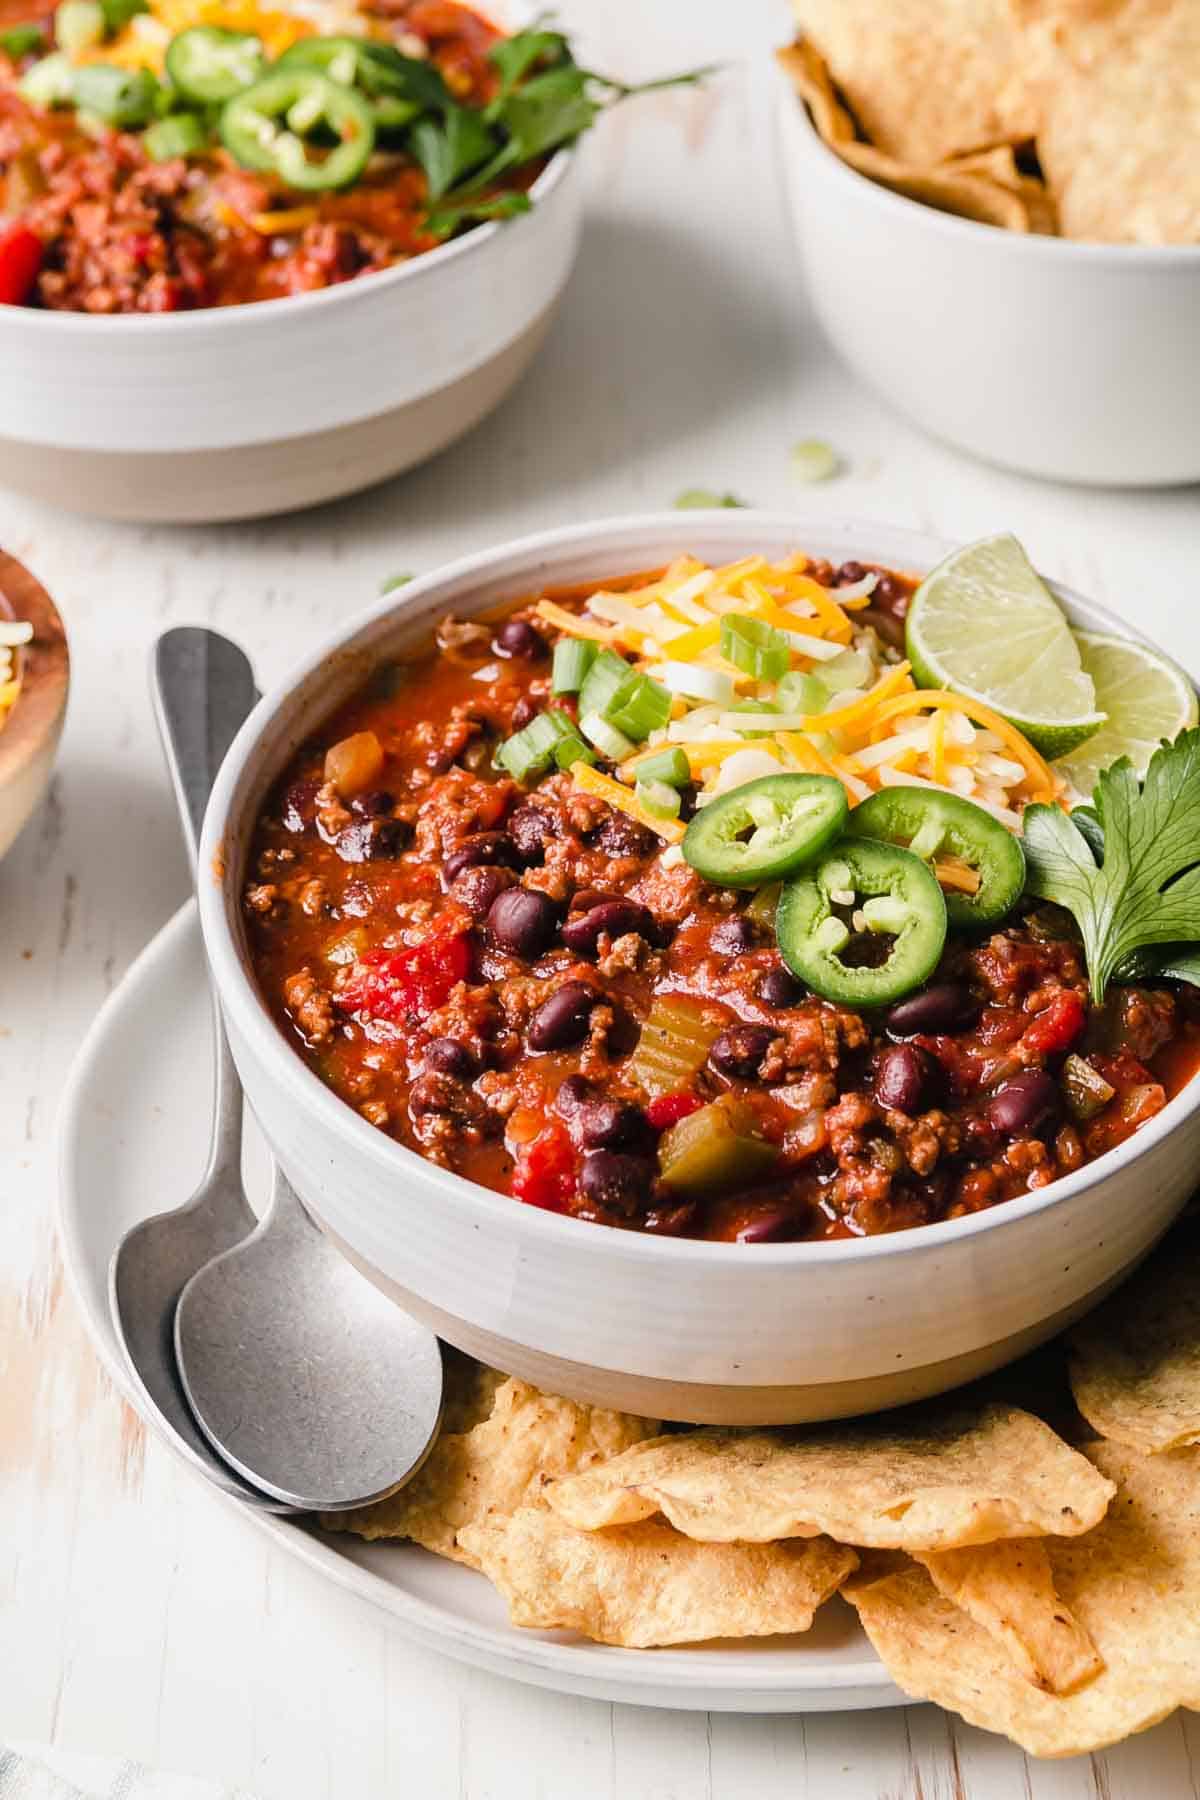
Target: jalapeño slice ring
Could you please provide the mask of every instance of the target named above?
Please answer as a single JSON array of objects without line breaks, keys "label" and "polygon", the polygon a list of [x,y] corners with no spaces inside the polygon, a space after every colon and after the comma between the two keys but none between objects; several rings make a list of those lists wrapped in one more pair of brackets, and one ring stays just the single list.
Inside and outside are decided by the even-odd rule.
[{"label": "jalape\u00f1o slice ring", "polygon": [[946,938],[947,910],[940,886],[926,864],[906,850],[865,839],[842,837],[813,866],[785,883],[775,919],[779,949],[789,969],[822,998],[856,1009],[888,1005],[920,986],[937,966]]},{"label": "jalape\u00f1o slice ring", "polygon": [[944,895],[949,924],[959,930],[984,928],[1003,918],[1017,902],[1025,885],[1025,856],[1019,840],[995,817],[962,796],[919,788],[898,786],[878,792],[862,802],[851,815],[847,830],[854,835],[906,848],[928,864],[939,854],[950,854],[966,864],[980,879],[976,893],[950,892]]},{"label": "jalape\u00f1o slice ring", "polygon": [[839,780],[823,775],[781,773],[745,783],[706,804],[689,825],[682,846],[684,858],[705,880],[724,887],[756,887],[778,880],[820,853],[844,828],[848,810],[845,791]]}]

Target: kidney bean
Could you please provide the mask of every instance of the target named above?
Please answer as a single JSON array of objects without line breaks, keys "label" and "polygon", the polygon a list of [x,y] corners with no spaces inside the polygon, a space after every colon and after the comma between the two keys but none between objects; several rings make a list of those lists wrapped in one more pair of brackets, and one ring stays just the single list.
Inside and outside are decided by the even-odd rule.
[{"label": "kidney bean", "polygon": [[888,1030],[897,1036],[909,1036],[921,1033],[944,1033],[963,1027],[972,1022],[980,1010],[977,1002],[966,988],[954,982],[935,983],[899,1002],[887,1011],[886,1022]]},{"label": "kidney bean", "polygon": [[1015,1076],[993,1095],[986,1107],[987,1121],[998,1131],[1010,1136],[1019,1136],[1029,1133],[1059,1106],[1058,1084],[1043,1070],[1030,1070]]},{"label": "kidney bean", "polygon": [[892,613],[881,608],[871,606],[860,610],[856,616],[860,627],[871,626],[881,639],[893,649],[903,650],[905,643],[905,630],[903,622]]},{"label": "kidney bean", "polygon": [[395,795],[385,790],[373,790],[354,797],[348,802],[351,812],[362,817],[379,817],[391,813],[395,803]]},{"label": "kidney bean", "polygon": [[519,859],[526,865],[541,863],[546,848],[555,835],[554,821],[546,809],[527,801],[515,809],[508,821],[508,834],[515,846]]},{"label": "kidney bean", "polygon": [[875,605],[889,612],[896,618],[902,620],[906,617],[910,597],[898,579],[890,574],[885,573],[880,575],[872,594],[872,600]]},{"label": "kidney bean", "polygon": [[477,919],[484,919],[499,896],[515,885],[516,877],[511,871],[495,866],[486,865],[468,868],[457,877],[452,888],[453,897]]},{"label": "kidney bean", "polygon": [[348,863],[361,863],[398,857],[411,837],[411,828],[401,821],[390,818],[371,818],[355,821],[338,833],[334,847],[339,858]]},{"label": "kidney bean", "polygon": [[930,1070],[928,1058],[918,1047],[906,1044],[885,1047],[878,1059],[874,1080],[875,1097],[880,1105],[913,1116],[919,1111]]},{"label": "kidney bean", "polygon": [[596,954],[601,933],[614,939],[627,933],[637,933],[649,940],[654,925],[651,916],[645,907],[627,899],[607,899],[568,919],[561,932],[564,944],[575,954]]},{"label": "kidney bean", "polygon": [[510,722],[512,731],[519,731],[529,724],[538,714],[541,709],[537,701],[529,695],[523,695],[516,703],[513,709]]},{"label": "kidney bean", "polygon": [[632,1053],[637,1047],[641,1034],[641,1022],[625,1007],[613,1001],[609,1001],[613,1016],[607,1032],[607,1047],[610,1057],[621,1057]]},{"label": "kidney bean", "polygon": [[771,1027],[742,1023],[729,1028],[716,1039],[709,1052],[709,1063],[720,1073],[730,1078],[753,1079],[757,1074],[759,1065],[777,1034]]},{"label": "kidney bean", "polygon": [[431,1040],[425,1047],[423,1058],[425,1068],[465,1080],[471,1078],[476,1072],[475,1058],[465,1045],[452,1037],[439,1037]]},{"label": "kidney bean", "polygon": [[653,1167],[645,1158],[597,1148],[584,1156],[580,1178],[580,1189],[585,1199],[595,1207],[628,1216],[644,1207],[650,1198],[653,1185]]},{"label": "kidney bean", "polygon": [[784,1208],[777,1208],[760,1214],[743,1225],[735,1234],[736,1243],[750,1244],[778,1241],[794,1233],[797,1221],[795,1211]]},{"label": "kidney bean", "polygon": [[627,1150],[647,1145],[651,1136],[645,1112],[633,1102],[610,1100],[598,1100],[583,1105],[575,1116],[575,1130],[579,1140],[587,1149]]},{"label": "kidney bean", "polygon": [[537,1052],[567,1048],[581,1041],[586,1034],[591,1011],[603,1000],[601,994],[583,982],[567,982],[540,1005],[530,1020],[526,1035],[529,1047]]},{"label": "kidney bean", "polygon": [[803,985],[784,967],[776,967],[767,971],[761,980],[758,991],[760,1000],[766,1005],[774,1009],[784,1009],[796,1006],[806,993]]},{"label": "kidney bean", "polygon": [[753,948],[757,935],[753,922],[742,914],[733,914],[719,922],[712,931],[710,941],[711,948],[723,955],[733,956]]},{"label": "kidney bean", "polygon": [[564,1079],[559,1088],[555,1100],[556,1110],[563,1116],[569,1118],[574,1116],[594,1098],[595,1091],[592,1083],[580,1074],[572,1074]]},{"label": "kidney bean", "polygon": [[494,641],[496,650],[507,656],[517,658],[533,658],[543,655],[546,649],[545,641],[530,621],[519,619],[509,619],[498,630]]},{"label": "kidney bean", "polygon": [[599,827],[594,844],[613,860],[632,857],[643,858],[660,843],[654,833],[623,813],[615,813]]},{"label": "kidney bean", "polygon": [[316,799],[320,785],[317,781],[294,782],[286,791],[281,808],[281,822],[289,833],[300,833],[312,827],[315,821]]},{"label": "kidney bean", "polygon": [[836,587],[851,585],[862,580],[867,572],[866,567],[856,560],[848,560],[840,565],[834,578]]},{"label": "kidney bean", "polygon": [[487,916],[487,929],[497,947],[527,961],[534,961],[551,942],[557,922],[556,908],[551,900],[542,893],[520,887],[514,887],[500,894],[490,907]]},{"label": "kidney bean", "polygon": [[448,886],[465,868],[482,865],[518,866],[516,846],[510,836],[503,832],[496,831],[475,834],[469,837],[444,860],[443,877]]}]

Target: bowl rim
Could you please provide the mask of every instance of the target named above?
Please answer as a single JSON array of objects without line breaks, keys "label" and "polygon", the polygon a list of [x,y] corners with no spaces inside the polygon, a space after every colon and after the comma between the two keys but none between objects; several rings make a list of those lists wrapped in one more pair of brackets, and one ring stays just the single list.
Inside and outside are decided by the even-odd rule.
[{"label": "bowl rim", "polygon": [[847,193],[855,192],[885,213],[915,224],[919,218],[929,229],[951,238],[961,237],[982,247],[991,244],[997,254],[1011,253],[1050,263],[1069,261],[1104,265],[1130,273],[1139,265],[1151,268],[1170,267],[1193,272],[1200,266],[1200,245],[1174,244],[1149,245],[1068,238],[1058,235],[1012,231],[980,221],[965,218],[895,192],[846,163],[821,137],[805,104],[780,69],[778,86],[779,104],[784,117],[796,116],[811,149],[833,180],[843,183]]},{"label": "bowl rim", "polygon": [[[45,339],[53,334],[109,340],[128,331],[143,338],[234,330],[240,320],[251,330],[264,327],[264,321],[283,321],[297,314],[319,316],[317,309],[363,302],[365,298],[436,273],[467,256],[481,253],[501,231],[520,226],[532,216],[528,211],[508,220],[487,220],[429,251],[373,274],[363,275],[311,292],[223,306],[210,306],[174,313],[145,313],[102,315],[28,307],[4,307],[0,316],[0,328],[41,334],[35,348],[46,351]],[[556,151],[528,190],[534,213],[559,188],[573,163],[579,146],[573,142]]]},{"label": "bowl rim", "polygon": [[[214,786],[204,821],[198,868],[208,873],[198,884],[199,913],[209,965],[222,1006],[257,1060],[330,1137],[350,1139],[353,1148],[393,1175],[429,1183],[467,1227],[507,1230],[515,1242],[545,1251],[553,1245],[625,1260],[726,1268],[821,1268],[953,1249],[1067,1203],[1147,1155],[1200,1108],[1200,1074],[1188,1081],[1157,1115],[1124,1144],[1047,1186],[963,1218],[860,1238],[747,1246],[703,1239],[671,1238],[599,1226],[524,1205],[431,1162],[371,1125],[317,1076],[276,1025],[238,948],[231,917],[238,906],[225,844],[229,805],[264,732],[297,689],[333,661],[355,654],[350,642],[386,620],[401,623],[413,604],[471,579],[485,580],[506,562],[536,564],[547,556],[589,545],[600,563],[607,543],[631,534],[682,542],[693,532],[727,538],[737,555],[761,533],[802,543],[806,532],[861,536],[865,555],[881,539],[911,549],[911,567],[928,569],[958,545],[935,534],[860,520],[749,508],[682,514],[678,511],[618,516],[536,532],[453,560],[429,572],[343,621],[260,699],[229,749]],[[1164,653],[1141,632],[1064,583],[1050,581],[1051,590],[1095,616],[1104,630]],[[529,587],[516,572],[510,577],[514,597]]]},{"label": "bowl rim", "polygon": [[66,706],[70,676],[69,648],[63,621],[47,590],[20,560],[0,548],[0,617],[32,623],[35,632],[31,643],[22,649],[22,688],[0,729],[0,789],[20,774],[58,732]]}]

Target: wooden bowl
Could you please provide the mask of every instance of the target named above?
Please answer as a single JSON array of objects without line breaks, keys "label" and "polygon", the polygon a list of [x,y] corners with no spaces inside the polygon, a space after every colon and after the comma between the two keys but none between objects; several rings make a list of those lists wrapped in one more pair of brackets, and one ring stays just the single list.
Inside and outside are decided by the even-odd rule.
[{"label": "wooden bowl", "polygon": [[69,656],[63,622],[47,592],[21,562],[0,550],[0,618],[30,621],[35,632],[32,641],[18,650],[16,661],[23,685],[0,730],[0,858],[5,854],[34,810],[47,787],[64,718],[69,684]]}]

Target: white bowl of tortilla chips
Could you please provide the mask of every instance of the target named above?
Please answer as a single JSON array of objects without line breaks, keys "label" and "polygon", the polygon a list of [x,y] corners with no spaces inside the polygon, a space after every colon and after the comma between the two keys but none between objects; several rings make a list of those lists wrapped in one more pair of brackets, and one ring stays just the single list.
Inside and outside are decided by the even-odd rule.
[{"label": "white bowl of tortilla chips", "polygon": [[931,0],[897,6],[883,0],[793,0],[804,36],[781,56],[780,123],[788,189],[817,314],[844,358],[889,401],[936,435],[990,461],[1049,478],[1118,485],[1167,485],[1200,479],[1200,21],[1192,0]]}]

